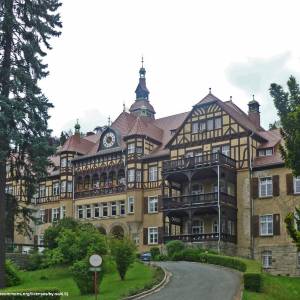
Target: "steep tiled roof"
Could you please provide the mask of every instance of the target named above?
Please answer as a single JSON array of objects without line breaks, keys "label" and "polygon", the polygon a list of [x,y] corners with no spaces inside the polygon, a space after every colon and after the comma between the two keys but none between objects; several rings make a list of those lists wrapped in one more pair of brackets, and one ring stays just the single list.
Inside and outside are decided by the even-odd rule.
[{"label": "steep tiled roof", "polygon": [[254,162],[253,163],[253,168],[265,167],[270,166],[280,165],[284,164],[284,162],[282,158],[280,153],[277,151],[271,156],[267,156],[259,157],[255,158]]},{"label": "steep tiled roof", "polygon": [[260,132],[260,136],[261,135],[268,141],[265,143],[261,144],[259,148],[270,148],[275,146],[280,143],[280,142],[282,138],[279,129],[275,129],[273,130],[272,130]]},{"label": "steep tiled roof", "polygon": [[76,152],[82,154],[87,154],[93,147],[95,143],[94,143],[90,141],[85,138],[81,138],[79,134],[74,134],[74,135],[67,139],[67,140],[64,145],[60,148],[59,153],[66,152]]},{"label": "steep tiled roof", "polygon": [[153,113],[155,113],[155,111],[153,107],[148,100],[136,100],[131,106],[129,110],[131,111],[129,112],[133,112],[140,109],[147,109]]}]

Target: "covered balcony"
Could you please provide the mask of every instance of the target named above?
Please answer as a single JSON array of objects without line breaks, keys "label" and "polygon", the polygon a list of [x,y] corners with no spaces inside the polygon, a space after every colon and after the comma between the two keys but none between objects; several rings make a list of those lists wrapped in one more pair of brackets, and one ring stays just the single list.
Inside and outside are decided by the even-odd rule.
[{"label": "covered balcony", "polygon": [[76,182],[74,196],[75,199],[81,198],[101,196],[104,195],[120,193],[124,192],[126,189],[125,169],[120,169],[118,170],[113,170],[100,172],[96,172],[91,174],[81,175],[77,175],[75,182]]}]

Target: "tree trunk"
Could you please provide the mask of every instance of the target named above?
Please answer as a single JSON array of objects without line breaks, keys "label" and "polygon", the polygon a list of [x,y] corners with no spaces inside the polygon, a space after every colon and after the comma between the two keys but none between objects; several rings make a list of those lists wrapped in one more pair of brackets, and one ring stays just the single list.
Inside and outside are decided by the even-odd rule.
[{"label": "tree trunk", "polygon": [[[13,42],[13,0],[5,0],[4,3],[3,36],[4,51],[3,55],[3,59],[1,67],[0,77],[1,95],[8,99],[9,99],[10,89],[11,58]],[[5,288],[5,246],[6,232],[5,227],[6,217],[5,196],[6,174],[6,162],[9,146],[8,137],[4,134],[0,138],[0,288]],[[5,133],[6,124],[0,124],[3,128]],[[0,107],[2,113],[6,114],[7,112]]]}]

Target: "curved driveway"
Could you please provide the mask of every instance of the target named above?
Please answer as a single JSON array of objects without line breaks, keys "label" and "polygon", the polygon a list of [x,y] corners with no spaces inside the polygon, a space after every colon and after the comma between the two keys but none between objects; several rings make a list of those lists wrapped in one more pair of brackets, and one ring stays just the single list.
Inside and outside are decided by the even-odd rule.
[{"label": "curved driveway", "polygon": [[233,300],[240,286],[240,278],[239,273],[215,266],[204,264],[189,262],[163,262],[158,264],[163,267],[168,271],[172,273],[172,275],[169,283],[159,291],[144,298],[147,300],[203,300]]}]

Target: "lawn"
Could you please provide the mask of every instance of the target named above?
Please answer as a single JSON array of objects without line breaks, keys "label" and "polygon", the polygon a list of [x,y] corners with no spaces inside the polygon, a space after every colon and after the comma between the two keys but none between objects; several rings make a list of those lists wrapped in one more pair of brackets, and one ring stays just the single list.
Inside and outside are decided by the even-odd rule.
[{"label": "lawn", "polygon": [[[243,295],[243,300],[300,300],[300,278],[296,278],[283,276],[275,276],[264,273],[263,276],[263,293],[259,293],[251,292],[244,290]],[[259,262],[254,260],[242,259],[247,265],[247,272],[257,273],[261,273],[261,266]]]},{"label": "lawn", "polygon": [[[21,285],[5,289],[5,291],[15,291],[19,289],[56,287],[61,291],[69,293],[69,297],[61,297],[64,299],[86,300],[95,299],[94,295],[88,296],[80,296],[79,291],[69,272],[67,267],[56,267],[35,271],[20,271],[20,275],[23,281]],[[120,299],[125,295],[134,290],[142,289],[146,285],[150,285],[153,281],[155,274],[155,270],[139,262],[135,262],[126,275],[125,281],[121,281],[115,269],[112,273],[106,274],[100,287],[100,298],[103,300],[115,300]]]}]

